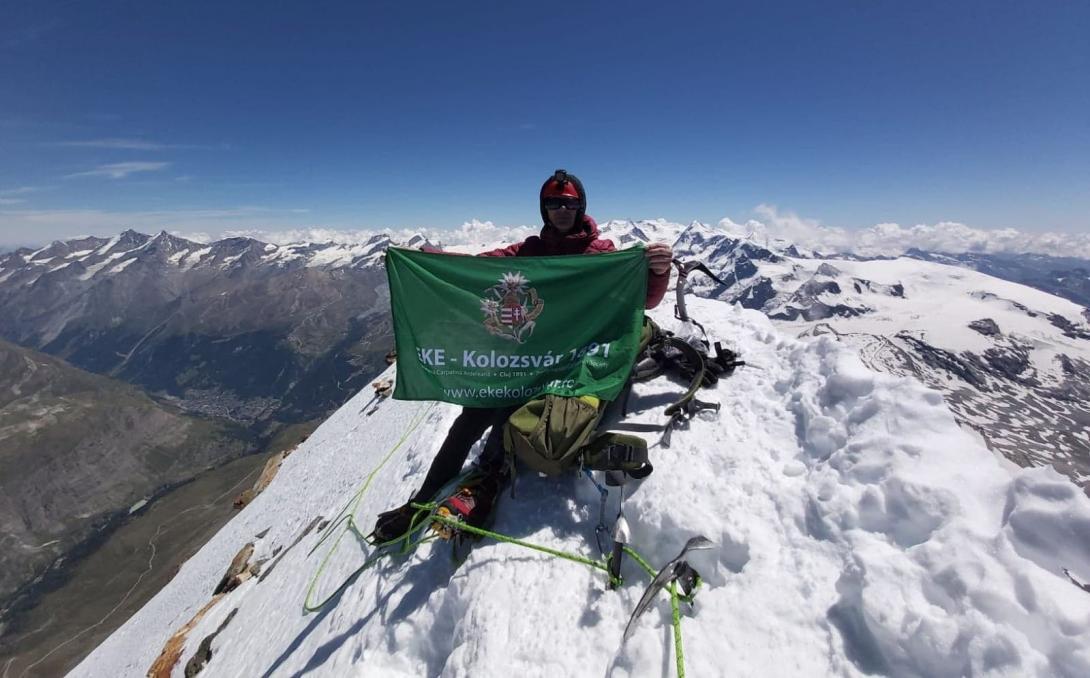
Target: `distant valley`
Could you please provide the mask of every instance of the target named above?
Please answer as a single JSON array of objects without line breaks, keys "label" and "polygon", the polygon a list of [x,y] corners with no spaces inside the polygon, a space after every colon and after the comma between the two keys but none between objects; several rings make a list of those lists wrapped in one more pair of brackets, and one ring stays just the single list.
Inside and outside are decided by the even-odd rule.
[{"label": "distant valley", "polygon": [[258,450],[255,437],[239,425],[190,416],[153,400],[133,386],[75,368],[58,359],[0,340],[0,475],[0,622],[14,606],[26,605],[35,585],[47,580],[70,553],[97,539],[99,532],[126,514],[129,508],[197,475],[203,470]]}]

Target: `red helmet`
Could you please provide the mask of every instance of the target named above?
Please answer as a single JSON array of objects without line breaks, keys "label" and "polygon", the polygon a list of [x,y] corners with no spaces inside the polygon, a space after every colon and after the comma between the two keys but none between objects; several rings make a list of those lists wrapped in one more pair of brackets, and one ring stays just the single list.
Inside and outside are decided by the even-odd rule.
[{"label": "red helmet", "polygon": [[579,207],[575,216],[575,224],[581,224],[586,211],[586,193],[581,181],[574,175],[563,169],[557,169],[551,177],[545,181],[541,188],[539,198],[540,211],[545,224],[550,224],[543,202],[546,197],[554,197],[565,196],[579,199]]}]

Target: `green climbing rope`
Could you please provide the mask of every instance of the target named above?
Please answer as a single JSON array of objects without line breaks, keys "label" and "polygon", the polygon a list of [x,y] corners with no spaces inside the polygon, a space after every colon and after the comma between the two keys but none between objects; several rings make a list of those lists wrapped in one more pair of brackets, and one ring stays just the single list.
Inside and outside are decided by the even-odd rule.
[{"label": "green climbing rope", "polygon": [[[453,518],[436,514],[431,516],[431,521],[449,525],[461,531],[492,539],[499,542],[513,544],[553,556],[565,560],[585,565],[606,572],[609,577],[608,562],[594,560],[581,556],[524,541],[495,532],[472,526]],[[420,504],[414,503],[410,506],[421,511],[425,510],[432,511],[436,508],[436,504]],[[614,583],[619,584],[623,582],[618,578]]]},{"label": "green climbing rope", "polygon": [[678,678],[684,678],[685,674],[684,665],[684,660],[682,644],[680,608],[676,581],[670,582],[670,589],[674,643],[676,667]]},{"label": "green climbing rope", "polygon": [[[325,533],[307,554],[312,555],[343,523],[344,529],[339,531],[331,547],[322,559],[308,586],[303,605],[305,613],[317,612],[347,588],[360,573],[372,567],[386,557],[408,555],[421,545],[437,539],[435,535],[422,536],[425,527],[435,522],[446,524],[461,531],[492,539],[498,542],[513,544],[604,572],[614,586],[622,585],[623,579],[610,575],[608,557],[604,560],[596,560],[536,544],[466,524],[453,518],[436,514],[437,503],[411,503],[416,510],[406,534],[389,542],[377,545],[376,550],[331,593],[316,604],[311,601],[324,572],[345,534],[351,531],[360,539],[365,538],[356,525],[356,514],[362,500],[378,473],[415,431],[436,404],[432,404],[416,413],[403,435],[369,473],[360,487],[326,529]],[[678,595],[676,582],[671,582],[670,587],[675,655],[678,678],[685,678],[681,630],[680,600],[692,603],[696,593],[695,588],[688,596]],[[626,545],[622,550],[653,579],[658,573],[638,552]]]},{"label": "green climbing rope", "polygon": [[[414,416],[407,428],[399,439],[368,474],[361,486],[327,528],[325,533],[308,553],[309,557],[336,531],[337,535],[330,549],[322,559],[309,584],[303,605],[304,611],[308,613],[318,611],[345,588],[358,574],[372,566],[386,556],[394,555],[398,552],[388,548],[381,548],[367,558],[362,566],[355,571],[331,594],[318,603],[311,602],[316,588],[332,556],[336,553],[345,534],[351,531],[359,537],[363,537],[356,525],[356,513],[363,498],[377,475],[385,465],[410,437],[424,420],[436,404],[431,402],[427,407],[421,408]],[[406,553],[416,548],[422,541],[410,545],[408,538],[414,531],[410,530],[406,535],[402,553]],[[336,530],[343,522],[345,526],[343,530]]]},{"label": "green climbing rope", "polygon": [[[610,575],[608,558],[603,561],[592,560],[588,558],[517,539],[500,533],[469,525],[450,517],[434,514],[435,504],[422,504],[412,503],[412,507],[418,509],[418,513],[425,511],[432,512],[431,520],[454,527],[461,531],[492,539],[499,542],[513,544],[572,562],[583,564],[606,573],[611,582],[619,586],[623,581]],[[671,581],[670,588],[675,658],[678,678],[684,678],[685,674],[681,629],[680,600],[692,604],[695,597],[696,588],[688,595],[679,595],[676,581]],[[653,567],[637,552],[626,545],[622,550],[644,569],[652,579],[658,574]],[[698,578],[697,587],[701,584]]]}]

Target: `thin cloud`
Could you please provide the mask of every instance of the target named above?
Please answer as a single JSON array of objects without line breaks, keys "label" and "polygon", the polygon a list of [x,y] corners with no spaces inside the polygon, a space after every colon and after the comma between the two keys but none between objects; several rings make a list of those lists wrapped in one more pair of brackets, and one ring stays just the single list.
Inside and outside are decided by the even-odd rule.
[{"label": "thin cloud", "polygon": [[64,178],[92,176],[102,176],[117,179],[124,178],[134,173],[160,171],[170,166],[171,162],[157,162],[135,161],[101,165],[91,170],[68,175]]},{"label": "thin cloud", "polygon": [[19,204],[27,202],[25,198],[17,197],[12,196],[19,196],[35,192],[41,190],[40,187],[28,186],[24,186],[10,189],[4,189],[0,190],[0,206],[6,206]]},{"label": "thin cloud", "polygon": [[126,150],[159,150],[179,148],[179,146],[152,141],[137,139],[111,138],[89,140],[54,142],[46,145],[62,147],[85,148],[117,149]]},{"label": "thin cloud", "polygon": [[156,151],[167,150],[228,150],[232,147],[228,143],[214,144],[188,144],[168,143],[138,138],[111,137],[85,140],[74,140],[44,143],[43,146],[73,148],[86,148],[116,150]]},{"label": "thin cloud", "polygon": [[24,186],[10,189],[4,189],[0,190],[0,196],[6,197],[16,195],[21,195],[42,190],[42,187],[30,186]]}]

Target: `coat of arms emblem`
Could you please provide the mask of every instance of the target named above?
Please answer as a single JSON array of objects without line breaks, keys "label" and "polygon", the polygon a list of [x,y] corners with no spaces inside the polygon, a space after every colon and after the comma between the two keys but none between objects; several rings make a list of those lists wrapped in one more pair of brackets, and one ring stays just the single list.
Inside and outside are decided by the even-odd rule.
[{"label": "coat of arms emblem", "polygon": [[481,300],[481,310],[485,317],[484,324],[489,333],[522,344],[529,338],[544,307],[544,302],[539,297],[535,288],[529,287],[529,280],[524,277],[521,272],[509,272],[503,274],[498,283],[489,288]]}]

